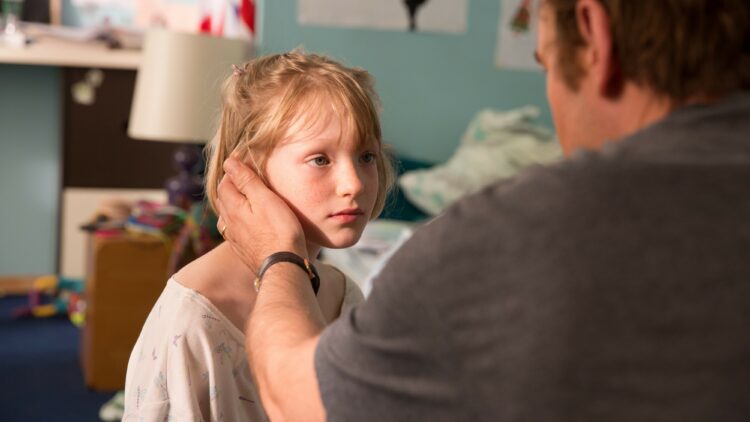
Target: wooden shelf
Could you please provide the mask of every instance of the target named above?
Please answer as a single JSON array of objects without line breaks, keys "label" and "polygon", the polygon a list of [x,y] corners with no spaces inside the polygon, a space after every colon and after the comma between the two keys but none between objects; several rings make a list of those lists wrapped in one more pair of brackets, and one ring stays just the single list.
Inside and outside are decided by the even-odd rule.
[{"label": "wooden shelf", "polygon": [[140,62],[141,50],[109,49],[104,43],[95,41],[78,42],[49,37],[38,37],[24,48],[12,48],[0,45],[0,63],[38,65],[69,67],[86,67],[118,69],[137,69]]}]

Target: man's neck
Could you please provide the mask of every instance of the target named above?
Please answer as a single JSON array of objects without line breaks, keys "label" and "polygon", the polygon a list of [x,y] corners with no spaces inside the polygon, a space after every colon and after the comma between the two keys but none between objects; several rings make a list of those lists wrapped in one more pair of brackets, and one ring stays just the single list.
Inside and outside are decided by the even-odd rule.
[{"label": "man's neck", "polygon": [[623,90],[622,95],[615,99],[607,101],[602,107],[604,119],[602,123],[603,132],[597,140],[598,145],[590,145],[594,149],[600,149],[605,143],[617,142],[663,119],[676,108],[674,102],[666,97],[658,95],[649,89],[640,87],[629,83]]}]

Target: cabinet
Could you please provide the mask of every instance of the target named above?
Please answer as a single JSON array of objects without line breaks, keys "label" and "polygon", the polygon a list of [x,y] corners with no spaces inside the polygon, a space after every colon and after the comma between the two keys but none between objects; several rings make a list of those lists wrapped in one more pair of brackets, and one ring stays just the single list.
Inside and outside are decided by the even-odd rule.
[{"label": "cabinet", "polygon": [[124,235],[116,237],[103,237],[93,236],[89,238],[86,301],[86,322],[82,334],[81,360],[86,385],[94,390],[111,391],[123,389],[129,356],[151,309],[166,284],[169,259],[172,248],[171,242],[153,237]]}]

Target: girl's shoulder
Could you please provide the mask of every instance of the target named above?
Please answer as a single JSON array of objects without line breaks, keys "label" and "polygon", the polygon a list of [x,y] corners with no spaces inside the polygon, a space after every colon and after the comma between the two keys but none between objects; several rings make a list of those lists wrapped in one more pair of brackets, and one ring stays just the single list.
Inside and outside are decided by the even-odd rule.
[{"label": "girl's shoulder", "polygon": [[[223,313],[201,294],[180,284],[176,279],[170,278],[161,296],[155,304],[140,333],[136,344],[140,358],[146,354],[155,359],[163,355],[172,356],[171,361],[177,366],[186,361],[191,365],[200,365],[214,359],[215,352],[225,346],[238,350],[243,348],[245,338],[243,333],[232,324]],[[166,360],[162,365],[167,365]]]},{"label": "girl's shoulder", "polygon": [[160,329],[169,327],[175,329],[192,327],[197,322],[201,321],[207,313],[213,313],[214,310],[210,302],[198,292],[182,284],[173,277],[170,277],[162,293],[153,307],[147,323],[158,326]]},{"label": "girl's shoulder", "polygon": [[336,318],[348,308],[364,301],[364,296],[358,285],[349,277],[336,267],[332,265],[322,262],[318,262],[317,266],[321,279],[321,288],[318,295],[318,299],[327,321],[330,322]]}]

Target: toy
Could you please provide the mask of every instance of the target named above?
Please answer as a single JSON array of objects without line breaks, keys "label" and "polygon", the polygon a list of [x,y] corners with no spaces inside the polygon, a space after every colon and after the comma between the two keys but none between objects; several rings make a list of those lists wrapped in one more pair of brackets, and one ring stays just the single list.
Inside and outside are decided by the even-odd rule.
[{"label": "toy", "polygon": [[55,275],[47,275],[36,279],[33,283],[32,288],[28,295],[29,299],[29,305],[14,310],[12,315],[16,318],[29,317],[43,318],[67,314],[73,323],[77,326],[82,326],[84,319],[85,303],[82,296],[84,285],[83,280],[71,278],[59,277]]},{"label": "toy", "polygon": [[201,201],[192,205],[183,221],[183,225],[175,238],[173,251],[170,260],[168,268],[168,274],[174,274],[181,268],[188,263],[212,249],[223,241],[223,240],[216,227],[218,217],[213,212],[207,204],[208,203]]}]

